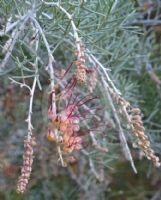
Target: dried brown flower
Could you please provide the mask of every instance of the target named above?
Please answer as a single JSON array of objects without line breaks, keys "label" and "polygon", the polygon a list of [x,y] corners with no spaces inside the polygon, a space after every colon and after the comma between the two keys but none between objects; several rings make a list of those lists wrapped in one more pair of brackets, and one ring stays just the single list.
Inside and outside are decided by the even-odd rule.
[{"label": "dried brown flower", "polygon": [[138,146],[142,149],[146,157],[153,162],[153,163],[156,167],[160,167],[161,166],[161,162],[159,161],[159,157],[156,156],[150,146],[150,142],[146,134],[145,135],[145,130],[141,117],[141,110],[138,108],[132,108],[129,102],[124,99],[124,98],[119,95],[117,95],[112,89],[110,90],[109,90],[112,96],[116,101],[116,102],[121,104],[121,108],[123,114],[124,113],[127,118],[129,124],[132,129],[133,133],[136,137],[137,138],[137,142]]},{"label": "dried brown flower", "polygon": [[74,62],[77,67],[76,76],[75,76],[77,81],[79,85],[81,85],[85,84],[86,80],[86,73],[87,69],[85,64],[85,60],[84,47],[82,43],[80,41],[80,51],[77,51],[75,52],[78,58],[78,60],[74,61]]},{"label": "dried brown flower", "polygon": [[23,165],[21,169],[21,174],[18,180],[17,187],[16,191],[18,192],[16,193],[24,193],[26,190],[27,185],[29,180],[32,168],[33,158],[33,146],[37,145],[36,144],[35,139],[34,137],[29,137],[25,140],[24,141],[24,150],[23,161]]},{"label": "dried brown flower", "polygon": [[97,82],[97,74],[96,70],[92,69],[90,74],[89,83],[89,91],[92,93],[96,86]]},{"label": "dried brown flower", "polygon": [[133,132],[135,135],[137,139],[137,144],[140,146],[144,153],[147,158],[153,162],[156,167],[160,167],[161,165],[160,160],[159,162],[159,157],[158,157],[154,155],[154,151],[152,150],[150,146],[150,142],[147,136],[146,134],[145,136],[145,129],[143,125],[143,123],[141,119],[140,113],[140,109],[136,108],[132,108],[134,109],[131,109],[131,124],[133,128]]}]

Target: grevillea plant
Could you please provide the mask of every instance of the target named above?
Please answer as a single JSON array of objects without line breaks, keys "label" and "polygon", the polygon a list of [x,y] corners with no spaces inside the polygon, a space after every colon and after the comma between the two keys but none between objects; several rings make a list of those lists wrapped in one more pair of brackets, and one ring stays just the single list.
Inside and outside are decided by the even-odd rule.
[{"label": "grevillea plant", "polygon": [[[131,26],[127,16],[132,17],[130,1],[126,1],[130,10],[126,14],[125,3],[120,1],[52,1],[41,0],[32,2],[28,1],[20,2],[12,1],[14,13],[0,18],[0,32],[2,51],[0,58],[0,75],[6,74],[12,71],[10,79],[13,84],[18,84],[21,88],[26,87],[29,100],[27,121],[27,136],[24,142],[24,146],[23,163],[17,185],[17,193],[24,193],[31,175],[34,158],[34,146],[38,144],[36,148],[44,148],[44,143],[39,145],[40,136],[36,134],[36,125],[34,128],[34,122],[35,100],[38,87],[42,92],[46,84],[50,84],[50,98],[48,112],[49,123],[48,124],[47,137],[49,141],[55,142],[61,163],[64,166],[75,160],[74,153],[82,153],[82,158],[89,163],[84,165],[84,171],[88,171],[86,165],[98,180],[103,180],[97,172],[94,159],[90,157],[91,149],[95,147],[95,152],[101,151],[101,156],[95,155],[103,167],[106,163],[103,160],[103,152],[108,156],[108,148],[115,148],[113,136],[118,143],[117,133],[125,156],[136,174],[137,172],[129,146],[129,141],[125,133],[132,133],[135,137],[138,147],[144,152],[145,156],[153,162],[155,166],[160,167],[161,163],[158,155],[155,155],[148,138],[141,117],[141,110],[132,106],[130,97],[126,101],[114,84],[119,85],[120,81],[117,82],[117,77],[111,77],[108,66],[119,74],[124,66],[132,64],[133,52],[137,52],[135,48],[138,48],[137,34],[128,40],[130,29],[132,30],[136,26]],[[102,125],[102,117],[107,121],[110,119],[114,128],[111,135],[107,131],[101,131],[101,138],[96,132],[100,132]],[[98,95],[101,91],[104,101],[100,102],[101,107],[104,105],[105,111],[102,116],[97,113],[101,108],[95,106],[95,100],[101,98],[93,91],[96,87]],[[55,72],[58,68],[59,61],[63,63],[72,62],[67,69],[63,67],[60,75],[62,80],[58,80]],[[13,106],[10,98],[17,95],[7,94],[6,97],[9,112]],[[85,185],[81,181],[84,179],[86,183],[89,177],[86,172],[85,179],[80,176],[80,181],[75,178],[79,185]],[[84,145],[87,134],[92,145],[85,149]],[[1,4],[3,9],[9,14],[6,2]],[[161,85],[155,75],[150,73],[157,84]],[[73,49],[76,57],[73,61],[72,51],[68,49]],[[59,60],[60,52],[63,54],[65,59]],[[61,88],[59,93],[56,92],[57,85]],[[45,69],[49,77],[43,76]],[[71,67],[74,67],[73,71],[69,74]],[[126,83],[128,91],[133,91],[131,86],[129,90]],[[39,154],[44,154],[40,149]],[[65,50],[69,50],[67,55]],[[123,7],[119,8],[122,3]],[[44,157],[40,156],[44,160]]]},{"label": "grevillea plant", "polygon": [[[81,125],[81,121],[86,119],[89,114],[90,110],[87,110],[79,111],[80,107],[93,100],[100,98],[97,96],[87,95],[86,97],[79,99],[78,98],[78,92],[74,93],[74,89],[79,90],[75,87],[70,88],[69,90],[68,88],[68,94],[63,92],[63,96],[60,98],[67,98],[67,101],[64,110],[63,110],[56,114],[53,110],[52,101],[52,93],[50,96],[50,103],[48,111],[48,116],[50,120],[47,136],[48,140],[56,142],[57,144],[61,146],[62,153],[66,156],[70,156],[71,153],[76,150],[79,151],[82,147],[83,140],[82,137],[83,136],[93,131],[98,129],[99,125],[98,125],[92,129],[87,129],[83,131],[82,131],[80,127]],[[94,108],[95,111],[100,110],[100,108]]]}]

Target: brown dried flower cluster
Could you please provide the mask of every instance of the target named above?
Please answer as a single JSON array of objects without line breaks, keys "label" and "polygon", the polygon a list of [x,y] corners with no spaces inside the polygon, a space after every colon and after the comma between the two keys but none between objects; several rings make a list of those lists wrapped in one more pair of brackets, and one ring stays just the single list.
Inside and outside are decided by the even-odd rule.
[{"label": "brown dried flower cluster", "polygon": [[[126,116],[131,127],[133,132],[137,139],[137,143],[138,145],[143,151],[146,157],[153,162],[156,167],[160,167],[161,166],[161,162],[159,161],[159,157],[156,156],[150,146],[150,142],[146,134],[145,133],[145,128],[144,128],[142,120],[140,114],[141,112],[139,108],[131,108],[131,106],[129,102],[124,99],[124,98],[119,95],[115,95],[117,94],[112,90],[109,90],[113,97],[116,101],[116,102],[121,104],[122,108],[122,111]],[[129,114],[130,111],[130,116]]]},{"label": "brown dried flower cluster", "polygon": [[24,141],[24,150],[23,161],[23,165],[21,169],[21,174],[18,180],[17,187],[17,193],[24,193],[26,190],[27,185],[29,180],[32,169],[33,157],[33,146],[35,146],[36,145],[35,138],[30,137],[25,140]]},{"label": "brown dried flower cluster", "polygon": [[120,103],[122,107],[126,108],[126,109],[130,107],[130,103],[123,98],[123,97],[119,95],[111,88],[109,88],[109,91],[112,96],[118,105],[118,103]]},{"label": "brown dried flower cluster", "polygon": [[95,88],[97,83],[97,79],[98,79],[96,70],[92,69],[90,74],[89,83],[89,91],[92,93]]},{"label": "brown dried flower cluster", "polygon": [[86,74],[87,68],[85,64],[85,57],[84,50],[84,46],[80,41],[80,51],[76,50],[78,51],[75,51],[76,54],[78,58],[78,60],[74,61],[74,63],[77,67],[76,76],[75,75],[78,84],[81,85],[85,84],[86,80]]},{"label": "brown dried flower cluster", "polygon": [[134,109],[131,109],[131,121],[133,128],[133,132],[137,138],[137,143],[141,148],[145,154],[146,157],[153,162],[156,167],[160,167],[161,165],[160,160],[159,162],[159,157],[158,157],[154,155],[154,151],[151,149],[150,145],[150,141],[148,139],[147,135],[145,135],[145,131],[142,120],[141,119],[140,113],[140,109],[136,108],[132,108]]}]

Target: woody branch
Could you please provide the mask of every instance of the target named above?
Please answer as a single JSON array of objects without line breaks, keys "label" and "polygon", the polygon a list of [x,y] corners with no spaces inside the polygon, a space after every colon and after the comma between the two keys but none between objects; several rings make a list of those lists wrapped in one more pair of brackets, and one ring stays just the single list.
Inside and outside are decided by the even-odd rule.
[{"label": "woody branch", "polygon": [[[31,18],[32,20],[35,24],[35,25],[39,31],[42,37],[46,48],[48,53],[48,64],[47,68],[50,78],[51,95],[52,103],[52,111],[55,116],[56,112],[56,105],[55,90],[54,75],[54,71],[53,64],[55,61],[55,60],[50,49],[50,46],[42,29],[40,25],[36,19],[36,18],[33,17]],[[57,145],[57,148],[59,156],[62,166],[65,166],[62,156],[62,154],[61,149],[59,145]],[[58,137],[58,134],[56,129],[55,132],[56,137]]]},{"label": "woody branch", "polygon": [[[130,161],[132,167],[135,173],[137,173],[131,153],[127,143],[125,135],[121,126],[121,123],[116,110],[115,106],[114,106],[112,98],[110,93],[111,89],[112,88],[116,95],[117,94],[119,97],[121,93],[119,91],[115,86],[113,82],[110,78],[105,67],[99,62],[95,56],[93,56],[89,50],[87,50],[88,54],[89,61],[91,62],[102,76],[101,77],[104,87],[106,92],[107,98],[108,99],[110,104],[116,121],[119,131],[119,135],[121,143],[123,150],[124,153],[126,158]],[[99,68],[96,67],[98,66]]]}]

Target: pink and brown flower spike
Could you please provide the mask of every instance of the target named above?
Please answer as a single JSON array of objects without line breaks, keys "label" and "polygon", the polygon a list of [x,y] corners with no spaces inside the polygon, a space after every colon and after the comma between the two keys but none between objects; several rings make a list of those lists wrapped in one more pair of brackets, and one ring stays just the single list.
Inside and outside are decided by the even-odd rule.
[{"label": "pink and brown flower spike", "polygon": [[[88,95],[87,96],[79,100],[78,99],[78,93],[74,94],[74,88],[70,88],[69,92],[68,90],[68,95],[64,95],[67,99],[67,103],[65,109],[60,112],[59,113],[54,115],[52,110],[52,106],[50,104],[48,112],[48,116],[50,120],[47,137],[49,141],[54,141],[60,145],[63,153],[65,155],[69,155],[75,151],[79,151],[82,147],[83,140],[82,137],[90,132],[90,130],[80,131],[80,127],[81,123],[82,120],[86,120],[86,115],[90,113],[89,112],[88,110],[84,110],[80,112],[79,113],[79,108],[84,104],[100,97],[96,96]],[[53,129],[57,129],[58,134],[55,134]]]}]

